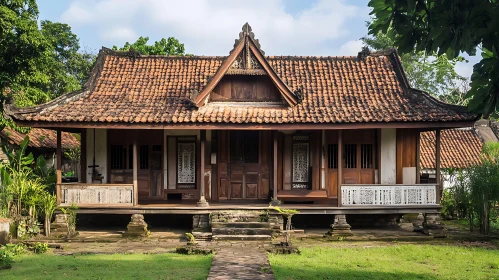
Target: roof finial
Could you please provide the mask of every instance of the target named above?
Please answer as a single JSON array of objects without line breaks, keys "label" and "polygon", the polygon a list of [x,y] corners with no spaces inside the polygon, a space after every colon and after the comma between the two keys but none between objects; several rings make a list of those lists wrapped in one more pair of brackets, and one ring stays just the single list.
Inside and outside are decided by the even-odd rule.
[{"label": "roof finial", "polygon": [[260,44],[258,40],[259,39],[255,39],[255,35],[252,31],[252,29],[248,22],[247,22],[243,25],[242,30],[239,34],[239,38],[235,40],[234,47],[235,48],[245,37],[249,37],[254,43],[258,49],[263,53],[261,54],[265,54],[261,48]]}]

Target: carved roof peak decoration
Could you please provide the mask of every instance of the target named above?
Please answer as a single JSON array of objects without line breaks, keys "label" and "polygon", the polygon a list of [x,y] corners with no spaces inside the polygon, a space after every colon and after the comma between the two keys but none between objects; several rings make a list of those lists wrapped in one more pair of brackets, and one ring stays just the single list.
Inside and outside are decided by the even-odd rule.
[{"label": "carved roof peak decoration", "polygon": [[[248,38],[252,40],[255,45],[260,51],[263,54],[261,55],[265,55],[265,53],[261,48],[261,46],[258,39],[255,39],[255,35],[252,31],[252,29],[248,22],[247,22],[243,25],[242,30],[239,34],[239,38],[237,39],[235,39],[233,50],[231,50],[231,54],[232,53],[234,49],[238,46],[240,42],[246,38]],[[245,43],[247,46],[247,41]]]}]

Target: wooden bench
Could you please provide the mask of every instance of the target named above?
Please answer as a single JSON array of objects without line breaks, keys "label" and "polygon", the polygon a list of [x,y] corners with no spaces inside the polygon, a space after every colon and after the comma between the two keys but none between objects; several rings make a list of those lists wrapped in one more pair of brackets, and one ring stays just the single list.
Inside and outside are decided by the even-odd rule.
[{"label": "wooden bench", "polygon": [[313,201],[317,200],[326,199],[328,198],[327,193],[325,190],[279,190],[277,194],[277,198],[281,200],[296,201]]}]

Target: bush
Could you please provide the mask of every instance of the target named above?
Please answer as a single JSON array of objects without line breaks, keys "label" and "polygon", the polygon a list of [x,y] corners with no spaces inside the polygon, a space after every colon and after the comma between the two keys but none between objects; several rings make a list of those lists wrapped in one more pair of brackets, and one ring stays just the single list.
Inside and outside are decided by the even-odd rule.
[{"label": "bush", "polygon": [[33,246],[33,249],[34,253],[38,254],[42,254],[47,252],[48,250],[48,243],[44,243],[38,242]]},{"label": "bush", "polygon": [[3,269],[7,269],[11,268],[11,267],[13,260],[12,254],[6,247],[2,247],[1,249],[0,247],[0,270]]},{"label": "bush", "polygon": [[18,244],[9,244],[5,245],[2,249],[3,249],[10,253],[10,255],[15,256],[25,253],[26,247],[25,245],[21,243],[16,243]]}]

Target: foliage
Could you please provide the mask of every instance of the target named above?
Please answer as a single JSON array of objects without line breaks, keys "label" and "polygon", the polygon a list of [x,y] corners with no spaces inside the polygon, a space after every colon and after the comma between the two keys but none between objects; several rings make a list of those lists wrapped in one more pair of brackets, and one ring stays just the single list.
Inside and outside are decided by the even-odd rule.
[{"label": "foliage", "polygon": [[[457,74],[455,70],[456,63],[465,60],[461,57],[457,57],[449,60],[445,54],[439,55],[435,52],[427,54],[423,51],[418,51],[412,50],[412,51],[401,54],[401,61],[408,79],[411,84],[414,88],[422,90],[438,97],[451,92],[462,92],[458,87],[465,78]],[[370,37],[365,37],[361,38],[365,45],[375,50],[380,51],[389,49],[395,47],[395,34],[393,28],[390,27],[386,32],[379,32]]]},{"label": "foliage", "polygon": [[474,67],[471,79],[471,88],[467,96],[472,97],[468,107],[487,116],[497,111],[499,106],[499,2],[490,0],[460,1],[447,0],[438,2],[427,0],[410,1],[382,0],[371,0],[368,5],[374,10],[370,13],[375,17],[369,26],[369,33],[374,36],[380,32],[385,33],[391,28],[393,29],[395,44],[402,53],[423,52],[430,54],[446,55],[450,60],[456,58],[463,52],[473,56],[480,48],[482,59]]},{"label": "foliage", "polygon": [[292,222],[291,223],[292,216],[299,213],[299,211],[294,209],[281,208],[276,206],[270,207],[270,208],[278,212],[286,218],[285,237],[285,243],[289,245],[290,243],[290,238]]},{"label": "foliage", "polygon": [[38,254],[42,254],[47,252],[49,247],[48,248],[48,243],[44,243],[38,242],[34,244],[33,249],[34,253]]},{"label": "foliage", "polygon": [[13,261],[13,257],[11,252],[5,247],[1,247],[0,250],[0,270],[4,269],[11,268]]},{"label": "foliage", "polygon": [[[0,278],[3,280],[32,279],[72,279],[76,280],[83,279],[158,279],[183,280],[187,279],[200,280],[206,279],[209,273],[213,255],[184,255],[168,253],[168,254],[89,254],[66,256],[61,256],[50,254],[41,255],[33,254],[26,254],[15,258],[16,263],[11,270],[0,272]],[[135,265],[140,263],[140,268]]]},{"label": "foliage", "polygon": [[120,48],[113,46],[114,50],[126,51],[133,50],[143,55],[185,55],[185,49],[184,44],[180,43],[177,39],[173,37],[169,37],[168,39],[163,38],[159,41],[155,41],[153,45],[148,45],[149,37],[142,37],[142,36],[137,39],[137,41],[131,44],[127,41],[124,46]]},{"label": "foliage", "polygon": [[63,214],[67,215],[67,221],[66,219],[68,230],[68,236],[69,238],[78,235],[77,231],[76,233],[77,212],[78,206],[72,203],[70,207],[60,208],[60,209],[63,213]]},{"label": "foliage", "polygon": [[69,159],[71,163],[70,165],[71,167],[72,172],[70,173],[73,175],[68,175],[68,174],[65,176],[73,176],[78,177],[78,164],[80,163],[80,159],[81,151],[80,147],[76,147],[74,148],[66,149],[64,152],[65,157]]},{"label": "foliage", "polygon": [[12,256],[16,256],[24,254],[26,250],[26,245],[22,243],[17,243],[13,244],[7,244],[2,248],[9,252]]},{"label": "foliage", "polygon": [[193,234],[188,232],[186,233],[185,234],[185,235],[188,241],[188,244],[192,244],[196,243],[196,240]]},{"label": "foliage", "polygon": [[276,279],[378,279],[382,280],[395,279],[496,279],[499,272],[499,250],[454,246],[419,245],[398,245],[392,243],[386,246],[372,246],[373,242],[367,243],[363,246],[352,243],[347,244],[343,242],[334,246],[321,243],[320,247],[311,247],[307,246],[301,249],[301,255],[269,255],[269,261]]},{"label": "foliage", "polygon": [[[1,17],[0,28],[0,107],[6,101],[13,100],[17,106],[24,107],[44,103],[64,93],[80,89],[86,79],[95,60],[95,55],[85,51],[80,51],[79,39],[71,30],[70,25],[43,20],[38,24],[38,8],[35,0],[0,1],[0,13]],[[11,120],[6,119],[0,113],[0,127],[9,126],[25,134],[30,129],[17,127]]]},{"label": "foliage", "polygon": [[47,194],[42,197],[41,202],[41,207],[44,214],[44,225],[45,235],[49,237],[51,232],[50,227],[53,214],[57,207],[57,200],[56,195],[47,193]]},{"label": "foliage", "polygon": [[472,231],[475,225],[479,227],[481,233],[488,234],[490,230],[490,225],[493,218],[491,214],[495,205],[499,202],[499,143],[488,142],[484,146],[482,156],[482,164],[471,167],[461,172],[458,177],[456,184],[444,195],[449,195],[443,199],[444,213],[451,213],[450,205],[454,206],[455,216],[458,218],[466,218]]}]

